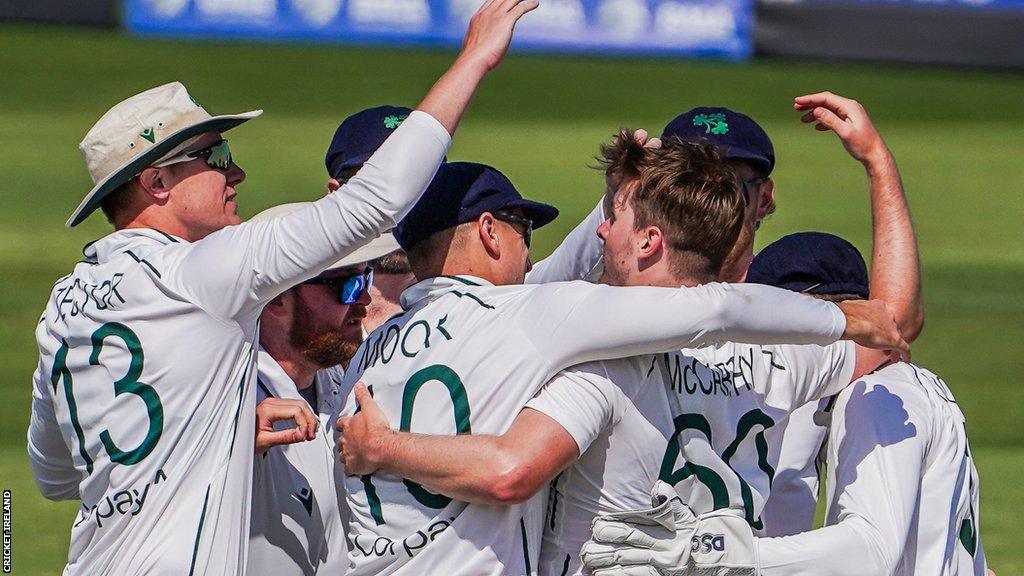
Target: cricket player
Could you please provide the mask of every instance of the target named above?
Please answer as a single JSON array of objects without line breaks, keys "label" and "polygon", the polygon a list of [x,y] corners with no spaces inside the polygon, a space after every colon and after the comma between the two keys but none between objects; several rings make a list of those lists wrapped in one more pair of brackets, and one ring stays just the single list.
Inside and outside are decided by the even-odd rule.
[{"label": "cricket player", "polygon": [[[495,0],[484,5],[471,21],[463,51],[402,126],[343,189],[296,213],[264,222],[240,224],[234,200],[245,173],[234,163],[222,134],[261,113],[211,116],[176,82],[131,97],[108,111],[87,134],[81,146],[94,186],[68,220],[71,227],[101,207],[116,231],[84,248],[84,259],[55,284],[35,333],[41,356],[34,380],[28,451],[38,486],[51,499],[81,499],[82,505],[73,526],[66,574],[246,574],[253,462],[258,320],[264,305],[289,287],[316,276],[333,263],[390,228],[410,209],[432,178],[462,114],[479,82],[504,56],[517,18],[538,6],[536,1]],[[316,428],[306,428],[292,433],[311,439]]]},{"label": "cricket player", "polygon": [[[345,118],[336,129],[325,155],[325,164],[329,177],[327,184],[328,193],[336,191],[353,176],[383,143],[412,113],[412,109],[402,106],[385,105],[362,110]],[[370,299],[363,322],[364,333],[369,333],[389,318],[402,311],[399,301],[401,292],[416,281],[405,254],[389,230],[382,234],[378,242],[389,245],[391,249],[367,263],[374,271],[374,282],[370,288]]]},{"label": "cricket player", "polygon": [[[734,575],[788,576],[805,575],[985,575],[987,568],[979,530],[979,478],[970,450],[963,415],[947,385],[936,374],[914,364],[900,362],[864,376],[836,396],[829,412],[827,455],[827,510],[824,528],[796,535],[776,538],[755,538],[748,524],[735,514],[721,512],[695,517],[681,504],[659,516],[665,525],[647,525],[627,537],[636,518],[598,520],[594,536],[606,546],[588,545],[595,574],[704,574],[727,570]],[[865,262],[854,246],[834,235],[812,232],[789,235],[765,248],[753,261],[748,278],[834,301],[862,297],[869,292]],[[619,560],[614,567],[599,567],[610,559]],[[664,563],[674,555],[687,563]],[[725,535],[719,547],[713,535]]]},{"label": "cricket player", "polygon": [[[542,574],[578,573],[578,552],[590,535],[590,524],[596,514],[645,506],[650,486],[659,478],[670,481],[699,512],[729,507],[739,510],[753,526],[760,528],[759,512],[770,491],[780,437],[773,428],[801,404],[836,393],[852,380],[888,361],[885,354],[844,343],[827,346],[757,346],[727,343],[655,357],[647,356],[585,364],[563,372],[544,387],[504,434],[496,438],[478,435],[442,439],[418,446],[416,461],[400,463],[405,476],[463,500],[486,503],[529,498],[561,472],[553,484],[539,570]],[[709,188],[680,191],[665,183],[676,182],[689,164],[672,150],[650,151],[642,159],[639,143],[604,149],[608,172],[637,174],[635,189],[625,188],[614,200],[613,216],[598,230],[605,242],[604,282],[626,285],[678,286],[699,285],[716,280],[743,224],[745,199],[737,187],[732,198],[707,195]],[[885,257],[874,263],[886,273],[888,268],[902,267],[913,284],[916,267]],[[896,310],[912,309],[914,304],[899,301],[900,293],[876,293],[892,300]],[[881,226],[903,227],[902,234],[912,234],[908,218],[886,220]],[[665,238],[656,250],[633,247],[658,244],[646,239],[653,235]],[[514,477],[509,485],[493,478]],[[439,468],[450,461],[455,468]]]},{"label": "cricket player", "polygon": [[[912,343],[923,329],[924,313],[916,242],[895,161],[864,109],[857,101],[826,92],[796,98],[794,108],[804,113],[802,121],[813,124],[820,130],[831,130],[837,134],[850,154],[864,166],[868,176],[873,218],[873,262],[879,258],[891,258],[890,262],[904,262],[905,266],[898,268],[884,267],[872,271],[873,287],[895,295],[912,306],[895,311],[905,340]],[[753,256],[753,242],[761,221],[775,211],[775,183],[772,177],[776,157],[771,141],[763,129],[748,116],[725,108],[694,108],[667,124],[661,137],[714,142],[727,158],[741,180],[748,198],[748,209],[739,240],[723,267],[722,280],[742,282]],[[784,421],[776,423],[774,434],[783,434],[771,492],[761,515],[764,533],[777,536],[807,531],[812,527],[818,495],[818,470],[815,462],[826,432],[815,416],[827,404],[823,401],[799,407]],[[896,222],[895,228],[880,225],[887,222]],[[789,434],[782,432],[790,427],[795,431]]]},{"label": "cricket player", "polygon": [[[328,193],[339,189],[408,116],[412,110],[401,106],[386,105],[362,110],[344,119],[336,130],[325,156],[325,162],[330,178],[327,183]],[[593,280],[600,274],[602,243],[596,235],[597,228],[604,219],[603,206],[600,202],[548,257],[532,266],[526,277],[526,283],[540,283],[580,279]],[[402,310],[399,300],[401,292],[416,281],[406,255],[389,231],[381,236],[380,243],[392,242],[393,250],[369,263],[374,270],[375,280],[370,292],[371,298],[363,324],[366,331],[370,332]],[[638,137],[647,142],[647,132],[639,131]],[[655,145],[658,139],[651,139],[650,144]]]},{"label": "cricket player", "polygon": [[[249,544],[249,574],[307,575],[319,572],[342,574],[347,570],[347,547],[342,519],[344,511],[343,477],[338,469],[332,426],[338,415],[344,398],[340,392],[343,369],[363,339],[362,324],[369,302],[374,273],[366,262],[390,252],[393,239],[383,235],[335,263],[323,273],[288,290],[268,302],[261,315],[260,349],[257,360],[257,454],[254,470],[252,516]],[[317,428],[316,438],[272,447],[260,444],[261,436],[280,437],[287,443],[291,427],[259,416],[271,410],[299,423],[292,411],[297,410]],[[307,207],[310,203],[294,203],[271,207],[251,219],[257,222],[290,214]]]},{"label": "cricket player", "polygon": [[[603,357],[620,357],[725,339],[831,343],[838,335],[836,310],[791,305],[807,304],[760,286],[710,285],[692,289],[622,288],[578,282],[521,285],[529,265],[528,248],[532,229],[550,222],[557,213],[552,207],[523,199],[507,179],[491,167],[467,163],[446,163],[414,210],[401,223],[396,233],[420,281],[401,296],[405,313],[385,323],[367,338],[346,373],[345,383],[365,382],[354,394],[365,403],[371,393],[387,421],[398,422],[400,430],[429,434],[501,434],[544,382],[569,365]],[[401,468],[347,479],[346,486],[353,519],[350,527],[352,574],[529,574],[536,568],[544,510],[543,494],[516,505],[498,507],[458,502],[410,479]],[[716,174],[713,181],[700,171],[693,179],[693,186],[715,185],[739,194],[733,175],[710,147],[688,146],[688,152],[708,160],[697,169]],[[863,323],[862,310],[849,310],[848,330],[875,332],[892,319],[882,305],[874,309],[887,319]],[[395,450],[413,454],[421,434],[396,436]],[[345,449],[346,423],[357,407],[352,401],[338,421],[347,464],[354,455]],[[886,332],[887,347],[901,342],[897,333]]]}]

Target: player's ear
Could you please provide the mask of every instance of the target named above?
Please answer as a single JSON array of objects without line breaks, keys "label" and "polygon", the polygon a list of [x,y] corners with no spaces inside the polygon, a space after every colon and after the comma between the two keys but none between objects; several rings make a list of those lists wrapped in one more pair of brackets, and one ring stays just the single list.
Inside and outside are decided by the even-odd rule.
[{"label": "player's ear", "polygon": [[637,238],[637,255],[641,258],[651,258],[656,256],[663,250],[665,238],[660,228],[653,226],[648,226],[642,230]]},{"label": "player's ear", "polygon": [[340,189],[341,183],[337,179],[331,178],[327,181],[326,187],[326,191],[325,195],[328,195]]},{"label": "player's ear", "polygon": [[151,202],[163,204],[169,196],[171,186],[169,179],[168,168],[147,167],[141,172],[137,178],[139,186]]},{"label": "player's ear", "polygon": [[480,241],[489,256],[494,259],[500,259],[501,253],[497,231],[496,221],[491,213],[486,212],[477,218],[477,229]]},{"label": "player's ear", "polygon": [[756,207],[756,220],[758,223],[774,211],[775,204],[774,191],[774,182],[772,178],[768,178],[758,187],[759,191],[758,200]]}]

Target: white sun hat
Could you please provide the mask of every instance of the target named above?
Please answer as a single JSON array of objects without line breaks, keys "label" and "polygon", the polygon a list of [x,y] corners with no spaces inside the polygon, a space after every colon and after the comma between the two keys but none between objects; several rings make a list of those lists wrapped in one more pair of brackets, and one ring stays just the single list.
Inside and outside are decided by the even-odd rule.
[{"label": "white sun hat", "polygon": [[[391,232],[386,232],[328,267],[328,270],[345,267],[379,258],[401,248]],[[309,206],[312,202],[297,202],[283,204],[271,207],[251,217],[250,222],[261,221],[283,216]]]},{"label": "white sun hat", "polygon": [[239,114],[212,116],[191,97],[181,82],[172,82],[143,92],[118,103],[103,115],[89,131],[79,146],[82,152],[94,186],[71,215],[65,225],[72,227],[80,223],[98,207],[105,196],[163,158],[179,153],[187,148],[193,138],[205,132],[224,132],[262,114],[262,109]]}]

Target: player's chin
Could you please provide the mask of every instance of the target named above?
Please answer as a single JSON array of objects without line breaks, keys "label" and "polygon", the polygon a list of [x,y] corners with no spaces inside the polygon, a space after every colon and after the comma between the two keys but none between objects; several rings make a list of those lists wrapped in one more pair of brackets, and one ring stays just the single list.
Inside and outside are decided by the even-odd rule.
[{"label": "player's chin", "polygon": [[363,329],[361,321],[357,321],[354,325],[347,322],[345,324],[339,332],[345,341],[357,345],[361,344],[363,340]]}]

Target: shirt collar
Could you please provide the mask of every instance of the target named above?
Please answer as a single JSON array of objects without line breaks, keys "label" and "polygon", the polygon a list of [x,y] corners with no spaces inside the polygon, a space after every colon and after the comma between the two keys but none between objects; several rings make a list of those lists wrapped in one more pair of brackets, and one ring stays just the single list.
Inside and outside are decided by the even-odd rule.
[{"label": "shirt collar", "polygon": [[[276,360],[267,351],[260,349],[258,361],[259,381],[272,396],[279,398],[298,399],[302,398],[295,384]],[[317,405],[313,410],[319,414],[336,414],[339,410],[339,383],[344,372],[341,366],[318,370],[315,375],[313,384],[317,391]]]},{"label": "shirt collar", "polygon": [[469,287],[488,286],[494,286],[491,282],[475,276],[467,275],[455,275],[453,276],[438,276],[421,281],[405,289],[401,295],[400,300],[403,310],[408,310],[422,301],[432,301],[448,293]]},{"label": "shirt collar", "polygon": [[109,261],[112,257],[128,248],[144,244],[167,245],[174,243],[186,243],[185,240],[154,229],[146,228],[131,228],[116,231],[106,236],[85,245],[82,251],[87,262],[100,264]]}]

